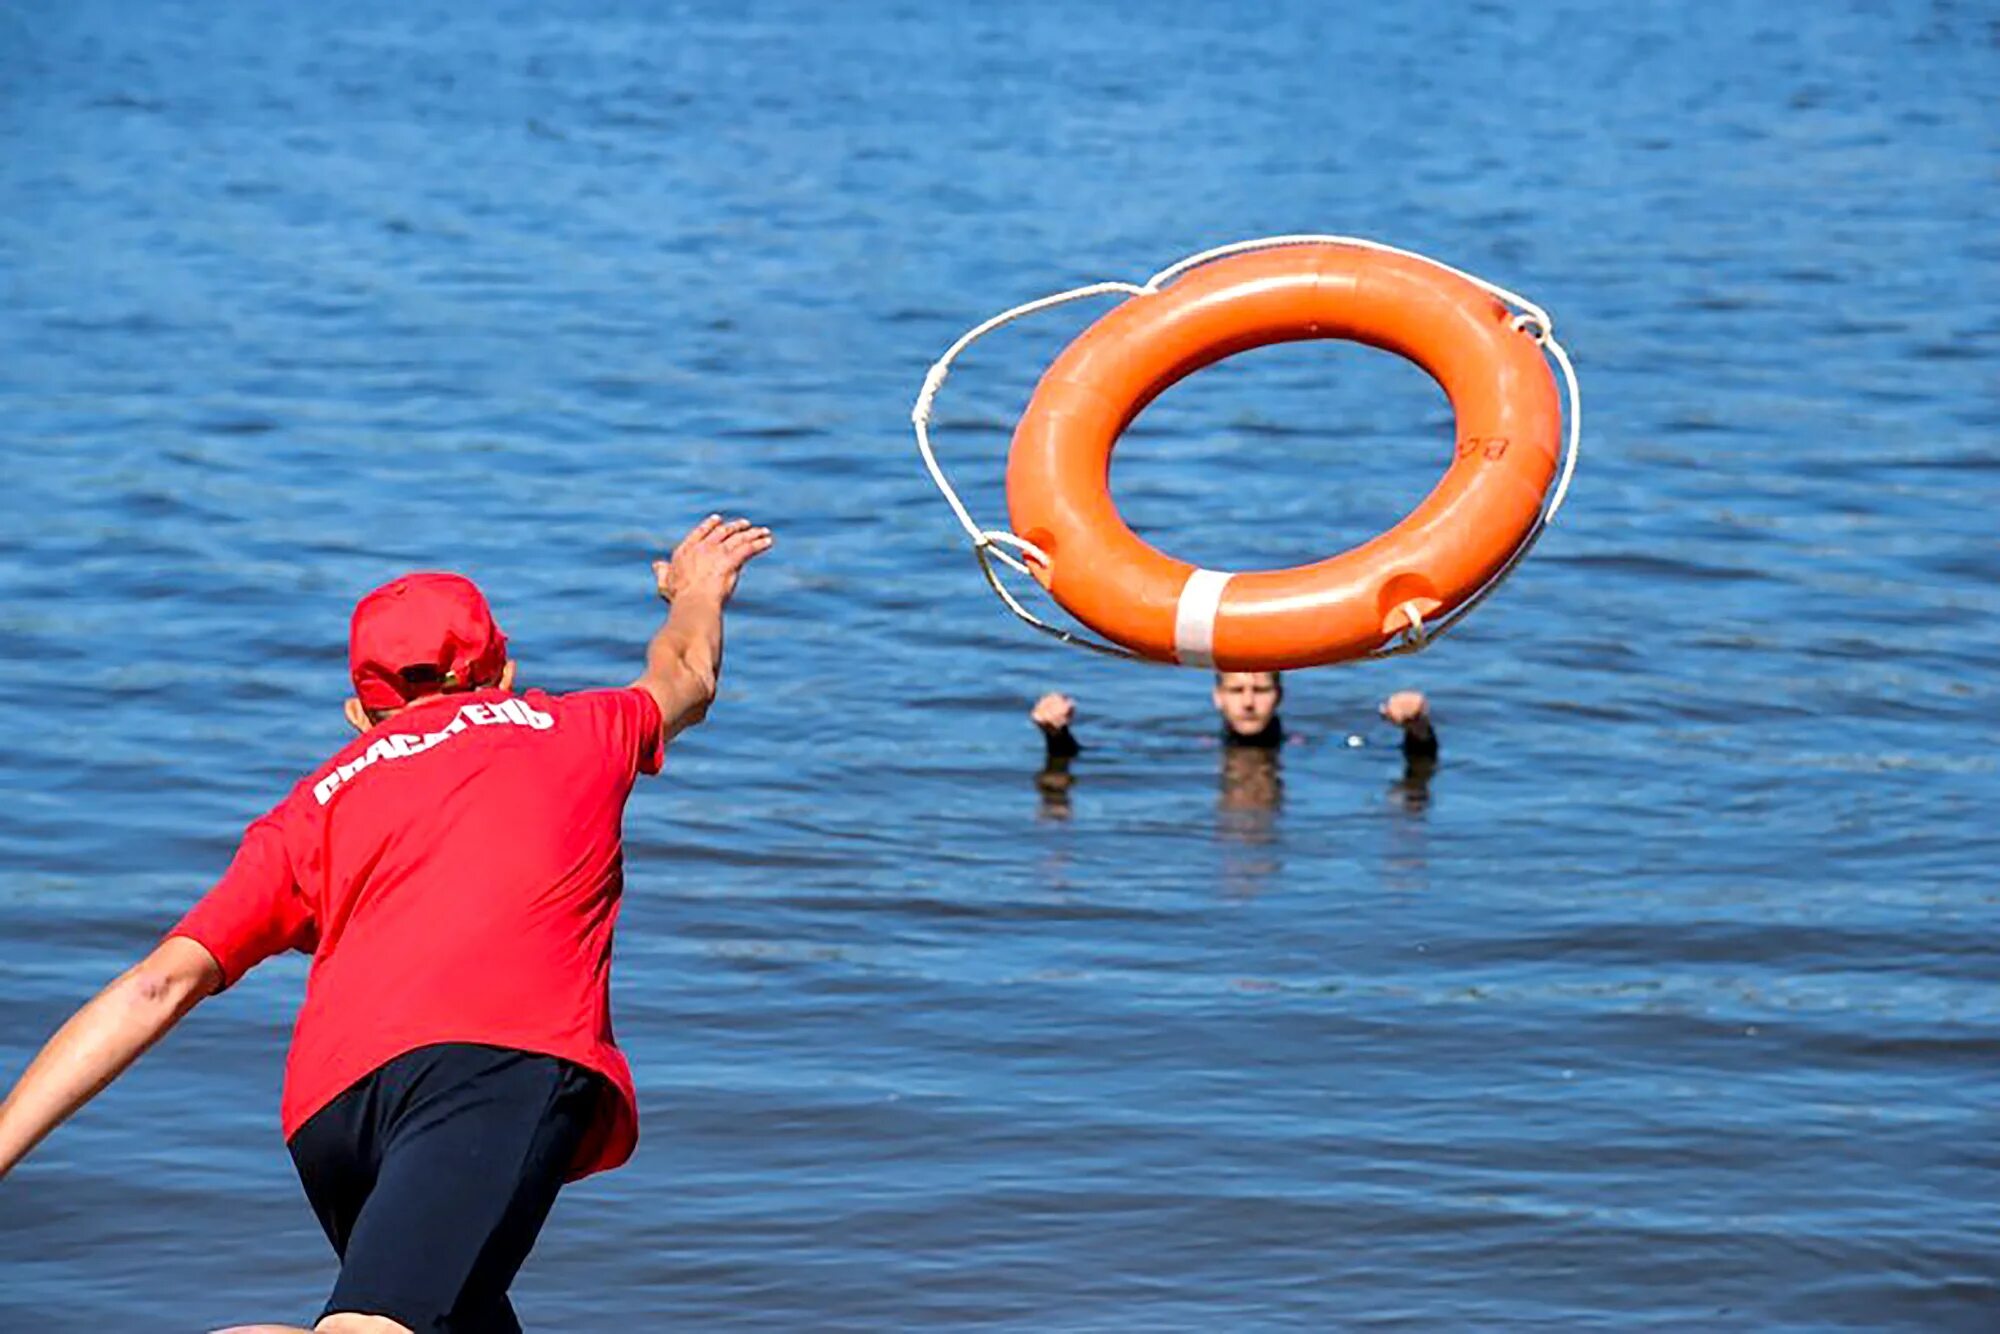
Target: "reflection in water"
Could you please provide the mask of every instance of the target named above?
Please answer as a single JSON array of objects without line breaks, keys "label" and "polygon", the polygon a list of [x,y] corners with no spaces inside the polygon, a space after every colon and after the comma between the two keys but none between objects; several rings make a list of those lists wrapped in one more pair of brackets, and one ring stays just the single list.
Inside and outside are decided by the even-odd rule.
[{"label": "reflection in water", "polygon": [[[1274,815],[1283,802],[1283,783],[1279,757],[1281,752],[1275,747],[1224,744],[1219,775],[1218,809],[1221,832],[1251,842],[1269,841]],[[1075,755],[1051,752],[1034,778],[1043,818],[1065,820],[1073,814],[1073,792],[1077,779],[1071,768]]]},{"label": "reflection in water", "polygon": [[[1260,839],[1268,837],[1275,813],[1282,803],[1283,787],[1279,748],[1225,745],[1219,777],[1218,811],[1222,814],[1225,830],[1241,829],[1249,837]],[[1251,818],[1238,820],[1231,816],[1246,816]]]},{"label": "reflection in water", "polygon": [[[1277,819],[1284,801],[1283,747],[1265,744],[1231,744],[1225,736],[1218,773],[1216,834],[1226,850],[1222,870],[1226,893],[1248,895],[1259,893],[1283,868]],[[1424,820],[1431,798],[1431,783],[1438,766],[1435,737],[1427,734],[1413,743],[1405,740],[1402,773],[1385,791],[1390,805],[1409,819],[1399,820],[1385,869],[1393,886],[1407,890],[1425,888],[1429,876]],[[1035,777],[1040,818],[1065,822],[1073,816],[1073,799],[1078,776],[1071,768],[1076,756],[1073,748],[1052,749]]]},{"label": "reflection in water", "polygon": [[1276,836],[1276,817],[1282,805],[1283,787],[1279,746],[1224,745],[1220,770],[1217,809],[1217,833],[1223,844],[1222,874],[1224,892],[1235,898],[1260,894],[1283,871],[1282,845]]},{"label": "reflection in water", "polygon": [[1431,799],[1430,784],[1439,764],[1434,745],[1426,752],[1405,745],[1403,773],[1387,787],[1387,800],[1401,818],[1392,819],[1383,869],[1384,885],[1398,892],[1419,893],[1430,889],[1427,819],[1426,815]]},{"label": "reflection in water", "polygon": [[1421,815],[1430,803],[1430,783],[1438,764],[1436,754],[1420,755],[1406,753],[1404,770],[1399,779],[1389,785],[1388,794],[1390,802],[1412,815]]},{"label": "reflection in water", "polygon": [[[1276,817],[1284,801],[1280,747],[1270,745],[1225,744],[1218,773],[1217,818],[1216,832],[1229,852],[1222,869],[1226,889],[1231,894],[1254,894],[1283,869],[1277,849]],[[1073,816],[1073,798],[1078,776],[1072,770],[1075,754],[1051,752],[1035,776],[1040,818],[1065,822]]]},{"label": "reflection in water", "polygon": [[1076,779],[1070,768],[1074,756],[1069,754],[1050,754],[1036,777],[1036,785],[1040,798],[1040,815],[1046,819],[1067,820],[1072,814],[1071,790]]}]

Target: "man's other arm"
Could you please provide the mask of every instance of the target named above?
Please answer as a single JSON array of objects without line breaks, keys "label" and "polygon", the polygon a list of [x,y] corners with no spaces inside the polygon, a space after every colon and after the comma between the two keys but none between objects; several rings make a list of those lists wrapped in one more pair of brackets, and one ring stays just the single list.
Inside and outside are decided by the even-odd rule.
[{"label": "man's other arm", "polygon": [[225,978],[221,967],[203,946],[185,936],[170,937],[83,1006],[47,1041],[0,1106],[0,1178],[51,1132],[122,1073],[199,1002],[219,989]]}]

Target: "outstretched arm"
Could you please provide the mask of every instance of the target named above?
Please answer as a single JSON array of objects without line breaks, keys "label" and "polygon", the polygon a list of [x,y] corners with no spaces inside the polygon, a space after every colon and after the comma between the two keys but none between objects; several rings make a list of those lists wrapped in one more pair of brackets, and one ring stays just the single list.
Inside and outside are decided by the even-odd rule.
[{"label": "outstretched arm", "polygon": [[77,1011],[46,1043],[0,1106],[0,1179],[43,1138],[107,1086],[199,1002],[222,986],[222,969],[204,947],[190,939],[178,936],[168,939]]},{"label": "outstretched arm", "polygon": [[663,742],[703,720],[716,694],[723,651],[723,610],[733,594],[742,567],[774,544],[770,529],[751,525],[746,518],[725,522],[713,514],[701,522],[681,541],[668,561],[653,562],[658,595],[670,604],[670,615],[648,645],[646,670],[633,685],[650,693],[661,708]]}]

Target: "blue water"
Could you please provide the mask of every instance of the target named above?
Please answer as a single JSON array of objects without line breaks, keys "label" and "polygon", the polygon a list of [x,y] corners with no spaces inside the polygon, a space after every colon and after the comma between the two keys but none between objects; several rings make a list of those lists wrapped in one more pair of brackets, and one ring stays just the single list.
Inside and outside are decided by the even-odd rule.
[{"label": "blue water", "polygon": [[[409,567],[450,566],[484,582],[534,684],[558,689],[629,680],[656,616],[645,561],[710,508],[747,512],[780,532],[733,614],[723,702],[633,803],[615,1004],[645,1104],[638,1157],[567,1192],[515,1292],[530,1327],[555,1330],[2000,1329],[2000,956],[1995,956],[2000,454],[2000,16],[1987,4],[1417,6],[1013,4],[252,5],[31,0],[0,10],[0,1064],[8,1080],[74,1005],[143,950],[225,865],[238,830],[341,739],[345,614],[360,591]],[[990,602],[910,447],[905,414],[926,366],[964,326],[1017,301],[1238,238],[1299,229],[1361,233],[1425,251],[1527,293],[1553,311],[1586,385],[1586,451],[1569,509],[1520,575],[1456,636],[1419,658],[1293,677],[1281,771],[1246,785],[1221,762],[1201,676],[1090,659],[1031,635]],[[212,1002],[0,1186],[0,1330],[86,1331],[310,1318],[333,1270],[278,1141],[275,1094],[303,963],[286,958]],[[1389,523],[1429,487],[1450,447],[1449,408],[1417,370],[1371,350],[1299,345],[1248,355],[1175,388],[1134,429],[1113,476],[1122,505],[1153,541],[1210,565],[1276,565],[1325,554]],[[1037,372],[1091,312],[1072,309],[979,344],[941,402],[938,440],[976,511],[998,524],[1006,435]],[[1446,759],[1425,790],[1408,785],[1372,703],[1404,686],[1432,696]],[[1044,798],[1028,704],[1047,688],[1078,696],[1086,751],[1067,794]]]}]

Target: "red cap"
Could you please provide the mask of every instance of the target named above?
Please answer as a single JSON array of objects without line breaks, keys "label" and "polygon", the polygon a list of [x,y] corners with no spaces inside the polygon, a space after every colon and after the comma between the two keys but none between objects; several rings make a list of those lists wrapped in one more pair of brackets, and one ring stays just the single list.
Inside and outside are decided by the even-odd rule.
[{"label": "red cap", "polygon": [[[365,595],[356,606],[350,628],[350,670],[357,697],[368,710],[395,709],[424,694],[496,684],[507,659],[507,644],[482,593],[470,580],[453,573],[427,572],[405,575]],[[413,680],[404,676],[410,668],[420,669]]]}]

